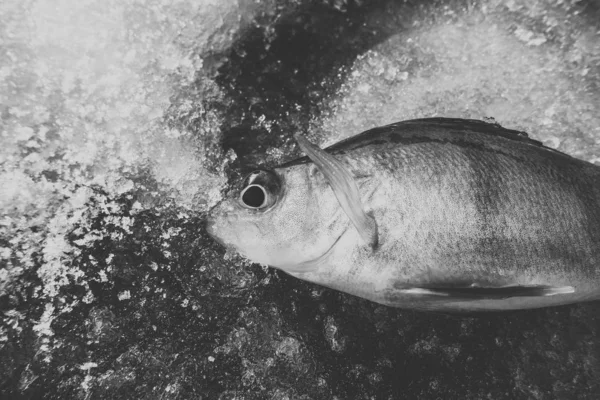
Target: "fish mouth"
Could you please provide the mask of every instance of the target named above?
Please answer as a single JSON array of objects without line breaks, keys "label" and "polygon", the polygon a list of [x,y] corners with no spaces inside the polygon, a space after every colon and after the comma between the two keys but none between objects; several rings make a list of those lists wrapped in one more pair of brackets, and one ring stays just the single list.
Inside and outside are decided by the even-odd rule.
[{"label": "fish mouth", "polygon": [[224,247],[228,250],[234,248],[226,242],[218,233],[217,224],[218,219],[216,215],[209,213],[206,218],[204,227],[206,232],[215,242]]},{"label": "fish mouth", "polygon": [[339,236],[329,248],[321,255],[311,260],[302,262],[298,264],[292,265],[278,266],[277,268],[281,269],[288,273],[300,274],[304,273],[313,272],[325,263],[328,257],[332,254],[335,247],[348,230],[349,226],[346,226]]},{"label": "fish mouth", "polygon": [[221,244],[225,245],[222,240],[218,237],[217,233],[218,231],[217,226],[217,222],[221,219],[227,215],[222,206],[225,203],[226,199],[222,198],[207,211],[204,224],[205,230],[212,238]]},{"label": "fish mouth", "polygon": [[216,223],[217,219],[213,215],[209,213],[205,221],[205,229],[209,236],[219,243],[223,244],[221,240],[217,237],[216,232]]},{"label": "fish mouth", "polygon": [[215,227],[216,223],[216,219],[209,218],[206,222],[205,229],[208,234],[216,243],[225,248],[226,252],[232,252],[239,253],[238,249],[234,246],[223,239],[216,234],[216,229]]}]

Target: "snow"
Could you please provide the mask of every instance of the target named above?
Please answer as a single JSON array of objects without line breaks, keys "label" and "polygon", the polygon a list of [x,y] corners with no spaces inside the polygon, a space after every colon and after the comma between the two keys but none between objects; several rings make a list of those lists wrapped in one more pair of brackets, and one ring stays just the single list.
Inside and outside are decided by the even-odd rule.
[{"label": "snow", "polygon": [[[600,33],[591,34],[588,30],[581,31],[574,20],[569,29],[570,37],[563,41],[583,42],[585,46],[569,47],[557,40],[550,41],[544,36],[547,30],[518,26],[514,31],[505,23],[505,14],[478,10],[463,10],[459,19],[442,20],[395,35],[366,53],[353,64],[348,79],[334,97],[323,102],[326,118],[314,119],[313,131],[323,130],[324,146],[373,127],[407,119],[431,116],[440,116],[481,119],[491,116],[504,127],[520,129],[543,141],[558,144],[558,149],[588,160],[600,152],[598,141],[600,137],[600,93],[591,89],[599,84],[600,77],[584,77],[590,68],[598,68],[600,49]],[[581,138],[581,145],[567,146],[569,142]],[[513,9],[527,3],[516,2],[511,2]],[[571,64],[570,59],[579,60],[577,65]],[[567,13],[563,12],[563,19],[567,20]],[[553,20],[545,20],[550,26]]]}]

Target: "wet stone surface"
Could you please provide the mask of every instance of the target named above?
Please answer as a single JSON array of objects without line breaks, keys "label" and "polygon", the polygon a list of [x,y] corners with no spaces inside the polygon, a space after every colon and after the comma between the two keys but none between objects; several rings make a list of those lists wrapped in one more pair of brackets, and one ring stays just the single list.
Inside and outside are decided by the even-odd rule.
[{"label": "wet stone surface", "polygon": [[422,116],[493,117],[505,126],[530,132],[534,138],[582,159],[597,163],[600,152],[600,7],[596,1],[429,1],[339,0],[202,1],[82,2],[8,1],[0,7],[0,331],[0,399],[401,399],[596,399],[600,390],[600,304],[596,302],[548,309],[468,316],[420,313],[389,308],[304,282],[238,257],[214,242],[205,231],[206,212],[250,165],[274,165],[299,154],[291,136],[300,130],[319,143],[331,143],[376,125]]}]

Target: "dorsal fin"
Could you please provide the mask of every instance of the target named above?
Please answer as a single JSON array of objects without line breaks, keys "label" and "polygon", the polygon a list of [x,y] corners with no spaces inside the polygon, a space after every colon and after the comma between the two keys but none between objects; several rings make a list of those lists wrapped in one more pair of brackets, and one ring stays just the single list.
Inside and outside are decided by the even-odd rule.
[{"label": "dorsal fin", "polygon": [[[394,142],[400,142],[408,144],[431,140],[433,135],[438,135],[442,132],[447,133],[455,133],[457,139],[464,133],[479,133],[509,139],[513,141],[530,145],[557,153],[562,154],[556,150],[546,147],[539,141],[532,139],[524,132],[505,128],[496,123],[492,123],[479,120],[451,118],[443,118],[439,117],[408,120],[370,129],[359,134],[336,143],[324,149],[329,154],[343,154],[363,147]],[[309,157],[302,157],[278,166],[283,168],[310,162]]]},{"label": "dorsal fin", "polygon": [[491,123],[479,120],[469,119],[447,118],[438,117],[436,118],[426,118],[403,121],[384,126],[371,129],[349,138],[343,140],[328,147],[325,150],[333,153],[344,152],[375,143],[381,140],[392,140],[394,136],[410,136],[414,137],[418,135],[426,136],[429,133],[438,130],[443,130],[460,134],[471,132],[480,133],[501,137],[519,142],[541,147],[545,147],[542,143],[536,140],[529,138],[528,134],[524,132],[505,128],[496,123]]},{"label": "dorsal fin", "polygon": [[526,132],[505,128],[498,123],[472,119],[446,118],[439,117],[437,118],[431,118],[410,120],[405,122],[414,123],[424,122],[429,123],[434,123],[439,126],[443,126],[453,129],[459,129],[463,131],[469,130],[492,135],[499,136],[521,142],[544,147],[543,143],[539,141],[530,138]]}]

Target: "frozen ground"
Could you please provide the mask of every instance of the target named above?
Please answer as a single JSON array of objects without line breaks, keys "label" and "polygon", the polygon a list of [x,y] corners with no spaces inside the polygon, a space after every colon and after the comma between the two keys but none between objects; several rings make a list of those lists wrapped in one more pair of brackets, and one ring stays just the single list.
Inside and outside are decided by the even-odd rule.
[{"label": "frozen ground", "polygon": [[548,145],[588,161],[600,163],[600,3],[596,1],[454,1],[316,0],[146,1],[4,0],[0,5],[0,331],[0,398],[386,399],[390,398],[499,399],[595,399],[600,391],[600,303],[472,318],[414,313],[391,309],[304,283],[224,253],[203,231],[203,215],[245,163],[271,165],[298,154],[291,135],[299,130],[325,145],[378,125],[421,116],[491,117],[506,127],[524,130]]}]

